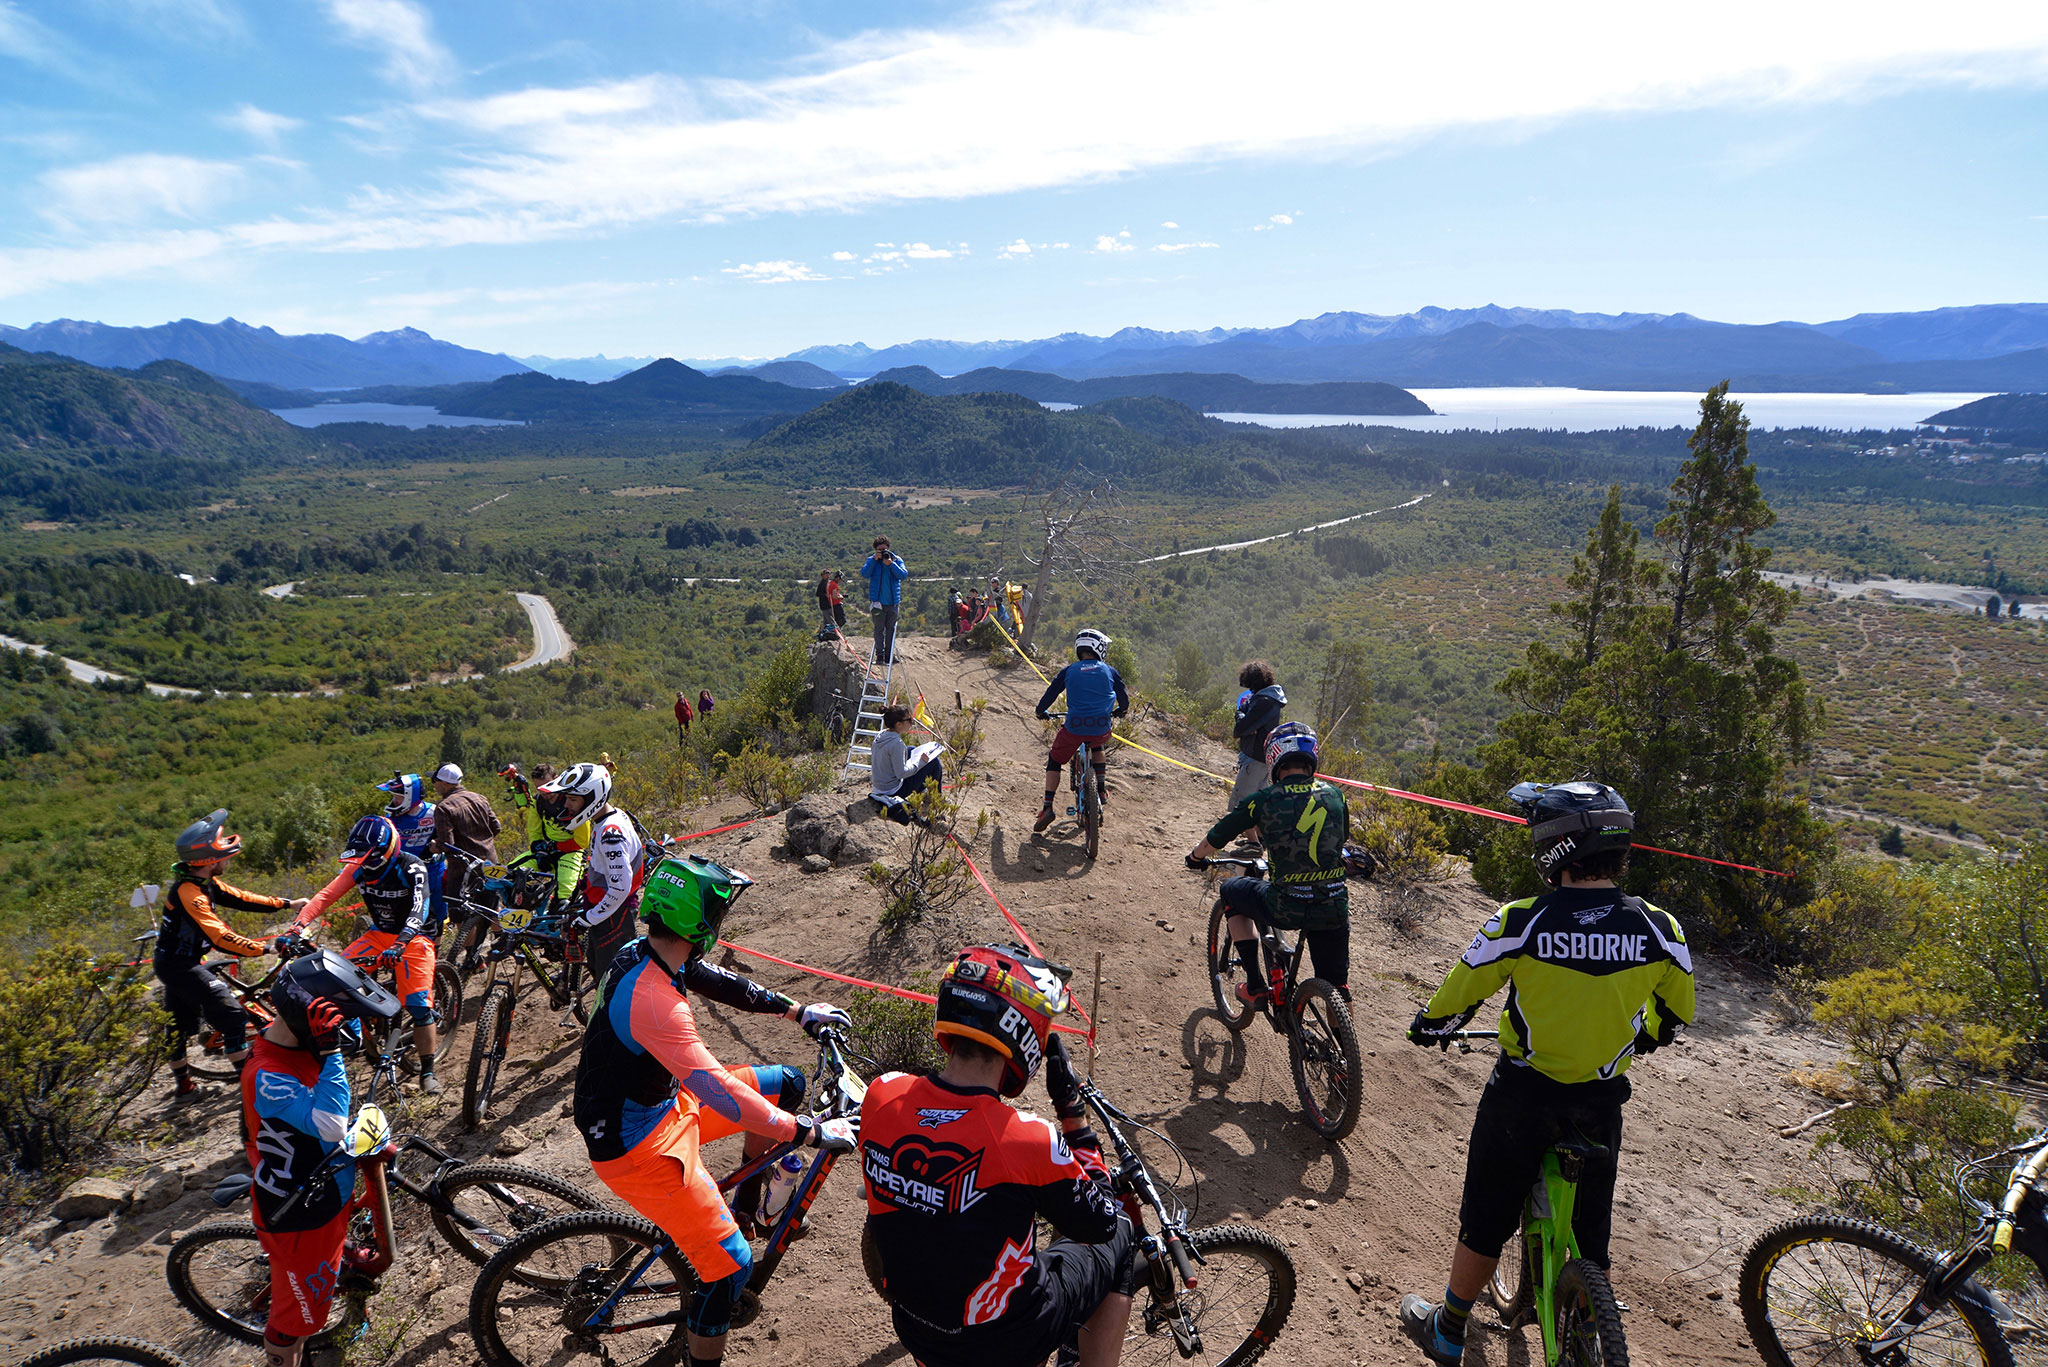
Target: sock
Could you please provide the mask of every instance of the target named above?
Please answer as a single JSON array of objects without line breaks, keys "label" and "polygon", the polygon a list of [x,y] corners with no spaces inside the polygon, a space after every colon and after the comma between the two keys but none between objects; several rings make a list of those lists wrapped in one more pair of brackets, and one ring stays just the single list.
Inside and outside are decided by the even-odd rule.
[{"label": "sock", "polygon": [[1469,1317],[1474,1301],[1459,1298],[1446,1287],[1443,1303],[1436,1320],[1436,1331],[1443,1339],[1461,1348],[1465,1342]]},{"label": "sock", "polygon": [[720,1367],[723,1358],[700,1358],[691,1353],[688,1358],[689,1367]]},{"label": "sock", "polygon": [[1259,945],[1256,939],[1234,941],[1239,962],[1246,974],[1248,984],[1256,991],[1261,979],[1259,956]]}]

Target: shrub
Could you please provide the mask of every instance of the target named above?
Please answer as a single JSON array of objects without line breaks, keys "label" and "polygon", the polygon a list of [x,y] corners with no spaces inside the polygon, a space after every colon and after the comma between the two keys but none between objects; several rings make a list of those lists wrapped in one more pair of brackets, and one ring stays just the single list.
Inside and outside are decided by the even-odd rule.
[{"label": "shrub", "polygon": [[116,1133],[122,1112],[148,1085],[165,1054],[166,1015],[151,1000],[148,966],[106,968],[96,963],[77,939],[66,939],[0,975],[0,1144],[19,1168],[35,1171],[81,1158]]},{"label": "shrub", "polygon": [[251,864],[265,873],[308,863],[332,847],[339,832],[334,813],[322,788],[302,783],[289,788],[251,824],[258,828],[248,843]]},{"label": "shrub", "polygon": [[985,739],[987,733],[979,726],[987,705],[985,698],[976,697],[944,724],[940,737],[950,755],[947,767],[963,781]]},{"label": "shrub", "polygon": [[[1343,790],[1351,818],[1350,840],[1371,854],[1379,867],[1375,877],[1387,884],[1413,884],[1439,880],[1448,875],[1450,850],[1445,829],[1424,805],[1346,786]],[[1386,776],[1374,769],[1360,752],[1340,746],[1326,751],[1319,768],[1324,776],[1383,782]]]},{"label": "shrub", "polygon": [[1106,652],[1106,660],[1121,676],[1128,691],[1134,691],[1139,687],[1140,676],[1138,659],[1127,640],[1120,637],[1112,640]]},{"label": "shrub", "polygon": [[727,787],[745,798],[756,809],[766,808],[778,800],[778,794],[787,783],[783,772],[787,767],[786,761],[750,742],[737,753],[727,759],[722,776]]},{"label": "shrub", "polygon": [[[931,1004],[869,990],[855,990],[848,1009],[853,1021],[852,1042],[854,1049],[868,1058],[880,1072],[927,1073],[943,1067],[944,1057],[934,1038],[935,1007]],[[927,992],[932,991],[933,975],[927,972],[914,975],[911,986]]]},{"label": "shrub", "polygon": [[[877,890],[881,906],[878,920],[883,930],[893,935],[953,908],[966,899],[976,885],[962,850],[949,833],[958,813],[958,803],[928,788],[906,800],[905,806],[914,819],[910,827],[911,837],[899,867],[893,870],[879,861],[872,863],[864,876]],[[970,839],[980,834],[988,822],[985,811],[978,818]]]}]

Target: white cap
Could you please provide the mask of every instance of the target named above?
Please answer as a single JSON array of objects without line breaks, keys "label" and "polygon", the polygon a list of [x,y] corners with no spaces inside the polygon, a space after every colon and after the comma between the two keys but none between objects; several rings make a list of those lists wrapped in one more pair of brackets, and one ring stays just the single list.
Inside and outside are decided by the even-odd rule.
[{"label": "white cap", "polygon": [[463,781],[464,773],[460,766],[451,762],[441,765],[433,776],[436,781],[459,784]]}]

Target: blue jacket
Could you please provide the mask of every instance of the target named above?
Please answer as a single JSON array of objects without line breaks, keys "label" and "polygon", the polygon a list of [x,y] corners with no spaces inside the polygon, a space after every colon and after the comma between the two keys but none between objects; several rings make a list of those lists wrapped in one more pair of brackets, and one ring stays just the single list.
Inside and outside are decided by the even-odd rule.
[{"label": "blue jacket", "polygon": [[892,553],[885,560],[872,555],[861,566],[861,573],[867,582],[869,601],[886,606],[900,605],[901,587],[908,576],[907,567],[901,557]]},{"label": "blue jacket", "polygon": [[1079,660],[1065,666],[1052,680],[1037,706],[1037,714],[1043,717],[1064,690],[1068,701],[1068,713],[1063,726],[1068,731],[1079,736],[1101,736],[1111,731],[1113,717],[1122,715],[1130,706],[1124,682],[1113,667],[1101,660]]},{"label": "blue jacket", "polygon": [[1265,747],[1269,734],[1280,722],[1282,710],[1287,702],[1283,689],[1276,683],[1240,699],[1232,735],[1239,741],[1239,754],[1259,763],[1264,763]]}]

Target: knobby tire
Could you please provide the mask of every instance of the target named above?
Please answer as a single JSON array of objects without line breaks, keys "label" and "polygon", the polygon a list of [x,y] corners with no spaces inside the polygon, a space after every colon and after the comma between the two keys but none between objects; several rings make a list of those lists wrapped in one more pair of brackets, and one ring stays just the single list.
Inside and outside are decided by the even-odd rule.
[{"label": "knobby tire", "polygon": [[1254,1014],[1253,1009],[1236,997],[1233,969],[1234,946],[1229,936],[1228,926],[1229,912],[1220,898],[1213,907],[1209,918],[1208,953],[1212,995],[1216,1009],[1226,1027],[1234,1033],[1242,1033],[1250,1024]]},{"label": "knobby tire", "polygon": [[[269,1260],[253,1225],[219,1221],[191,1231],[173,1244],[166,1261],[166,1279],[175,1298],[205,1326],[246,1343],[261,1344],[267,1322],[270,1296]],[[329,1325],[310,1339],[312,1346],[323,1347],[352,1338],[362,1319],[355,1300],[338,1293],[331,1305]],[[214,1258],[226,1259],[216,1267]]]},{"label": "knobby tire", "polygon": [[[557,1367],[575,1357],[588,1357],[616,1367],[665,1367],[682,1361],[687,1351],[687,1331],[680,1314],[697,1281],[687,1262],[652,1223],[631,1214],[585,1211],[557,1217],[526,1232],[492,1257],[477,1278],[470,1300],[469,1328],[480,1357],[490,1367]],[[657,1246],[666,1250],[659,1263],[618,1308],[614,1318],[630,1321],[675,1312],[676,1322],[644,1331],[636,1342],[611,1333],[585,1349],[565,1327],[579,1269],[602,1269],[589,1277],[590,1291],[577,1302],[594,1310],[626,1274]]]},{"label": "knobby tire", "polygon": [[601,1203],[585,1190],[564,1179],[511,1163],[482,1162],[466,1164],[453,1170],[440,1183],[442,1198],[468,1215],[483,1222],[487,1229],[466,1229],[450,1212],[433,1208],[430,1218],[444,1239],[461,1255],[480,1267],[524,1231],[562,1214],[601,1208]]},{"label": "knobby tire", "polygon": [[[1816,1216],[1787,1220],[1767,1230],[1751,1245],[1740,1271],[1737,1300],[1752,1340],[1768,1367],[1862,1361],[1857,1345],[1869,1337],[1865,1326],[1889,1324],[1913,1302],[1938,1257],[1878,1225],[1842,1217]],[[1936,1309],[1901,1348],[1914,1363],[1981,1363],[1988,1367],[2012,1367],[2014,1356],[1976,1282],[1970,1282],[1973,1298],[1957,1298]]]},{"label": "knobby tire", "polygon": [[1525,1207],[1523,1220],[1485,1288],[1485,1294],[1506,1327],[1514,1328],[1525,1322],[1529,1316],[1533,1293],[1532,1259],[1533,1252],[1528,1229],[1529,1213]]},{"label": "knobby tire", "polygon": [[1562,1367],[1627,1367],[1628,1358],[1619,1306],[1604,1271],[1585,1259],[1573,1259],[1561,1267],[1555,1288],[1556,1335]]},{"label": "knobby tire", "polygon": [[69,1367],[74,1364],[117,1363],[133,1364],[137,1367],[184,1367],[182,1360],[168,1351],[142,1340],[120,1336],[105,1336],[72,1340],[50,1346],[22,1360],[17,1367]]},{"label": "knobby tire", "polygon": [[1193,1358],[1183,1360],[1166,1325],[1146,1334],[1144,1315],[1152,1294],[1141,1277],[1120,1367],[1176,1367],[1187,1361],[1206,1367],[1248,1367],[1270,1347],[1285,1325],[1296,1295],[1295,1269],[1282,1241],[1252,1226],[1230,1224],[1193,1231],[1187,1239],[1207,1262],[1198,1266],[1199,1285],[1179,1290],[1180,1304],[1192,1307],[1203,1349]]},{"label": "knobby tire", "polygon": [[499,1070],[509,1047],[512,1019],[513,996],[511,983],[499,982],[492,985],[484,996],[477,1013],[474,1039],[465,1079],[461,1121],[468,1130],[476,1130],[487,1117]]},{"label": "knobby tire", "polygon": [[459,970],[453,963],[437,962],[433,1003],[438,1018],[438,1035],[434,1061],[437,1066],[448,1057],[463,1019],[464,980]]},{"label": "knobby tire", "polygon": [[1323,1138],[1334,1143],[1350,1135],[1360,1116],[1362,1101],[1362,1060],[1349,1008],[1335,987],[1317,977],[1300,981],[1294,993],[1288,1036],[1290,1065],[1299,1097],[1311,1127]]}]

